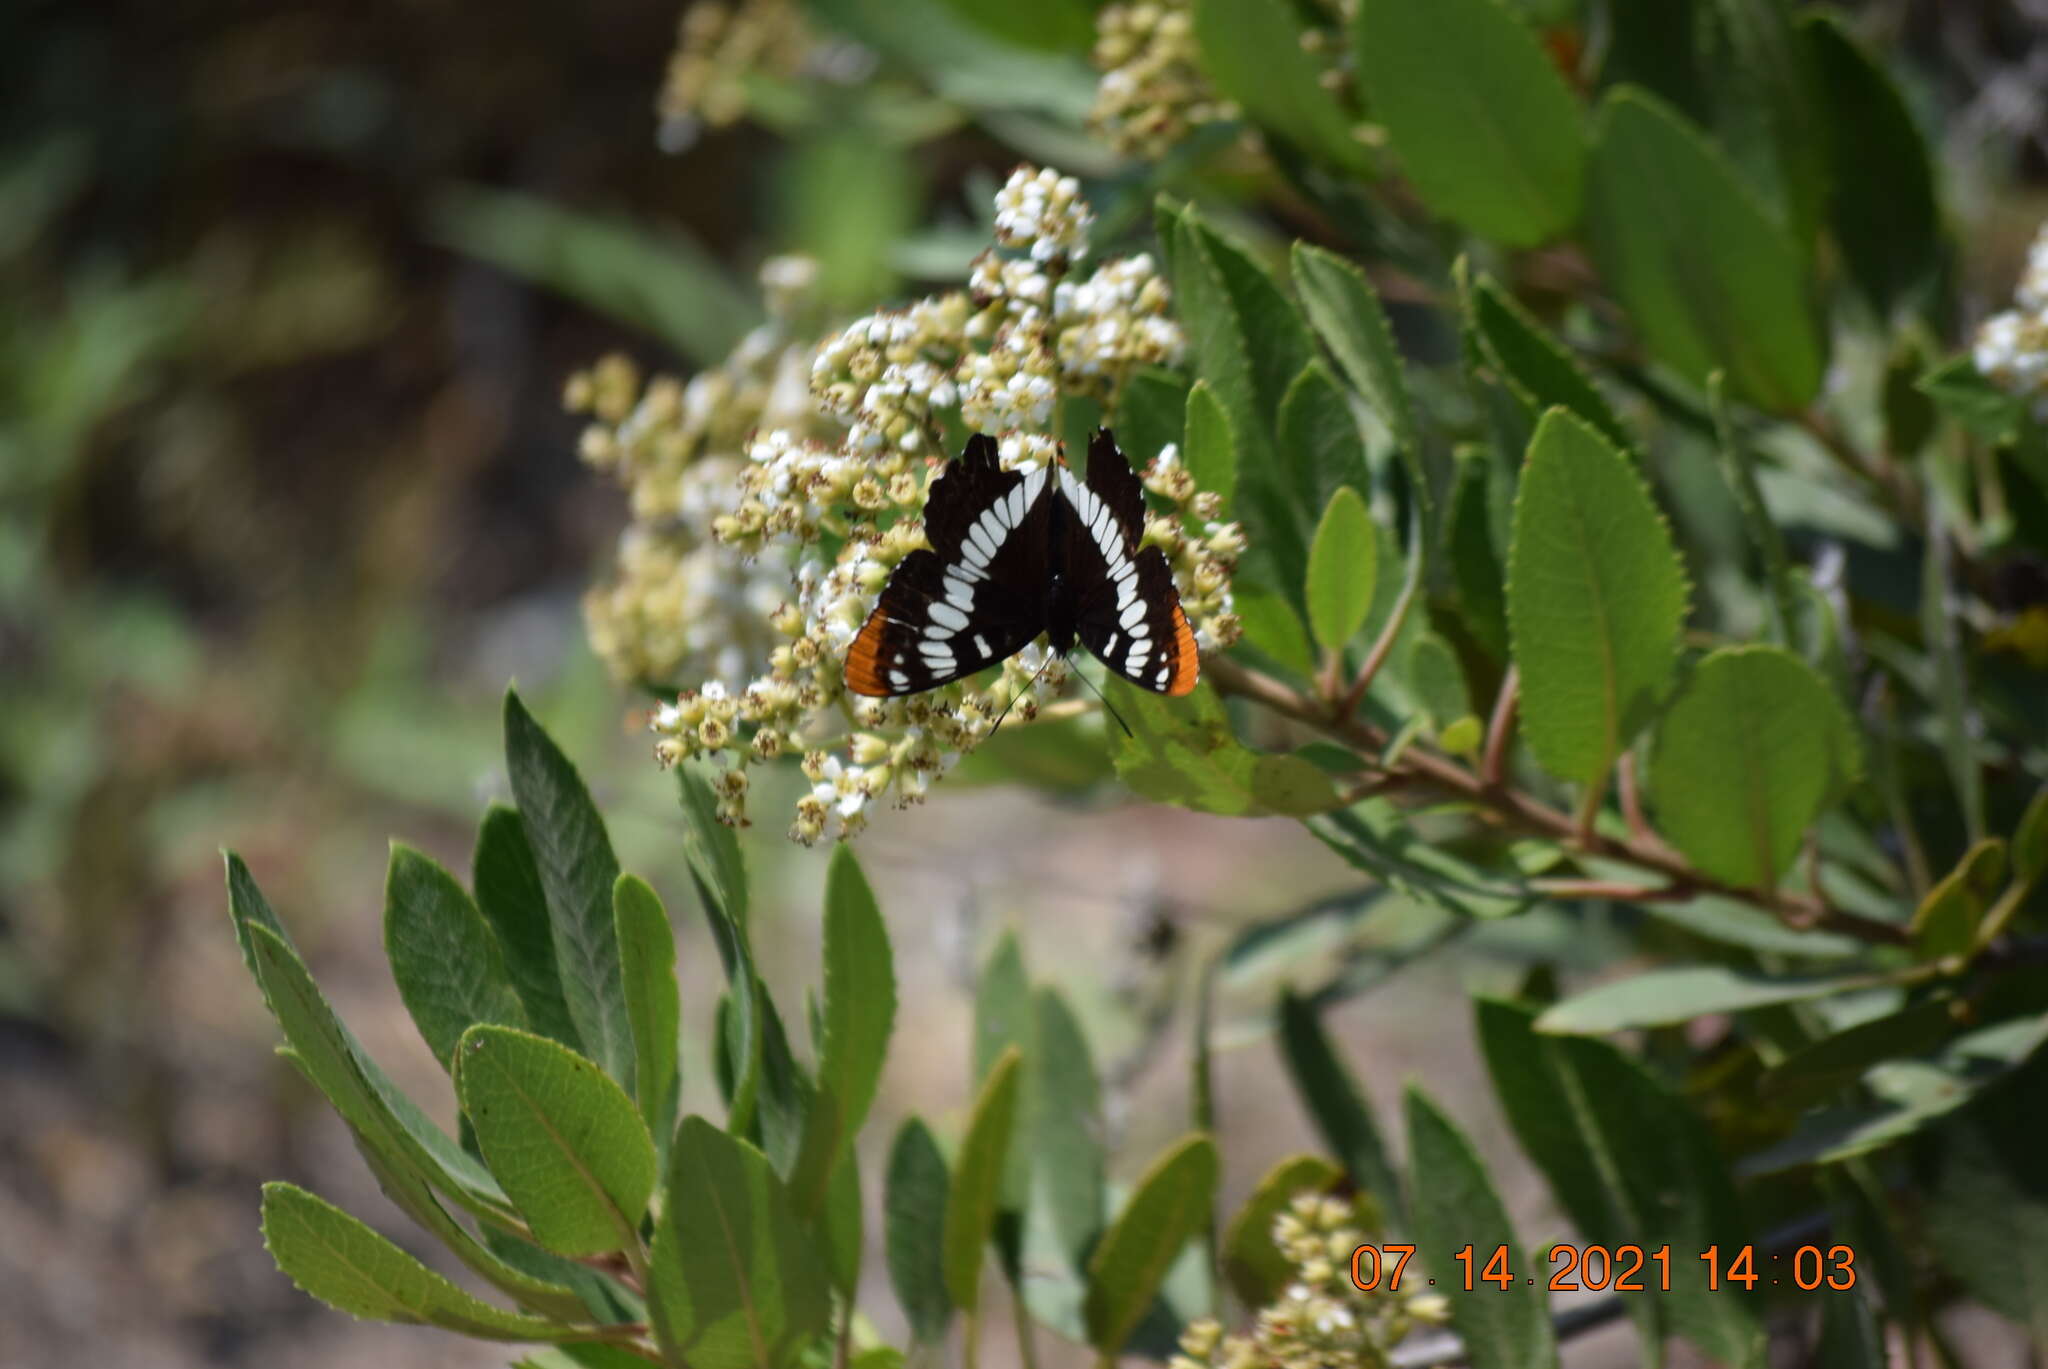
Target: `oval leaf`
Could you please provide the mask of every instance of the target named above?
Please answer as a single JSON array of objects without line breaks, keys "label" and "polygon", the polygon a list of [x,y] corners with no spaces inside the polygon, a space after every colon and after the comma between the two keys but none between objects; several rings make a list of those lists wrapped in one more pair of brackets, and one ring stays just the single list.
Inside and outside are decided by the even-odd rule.
[{"label": "oval leaf", "polygon": [[1324,249],[1297,242],[1292,251],[1293,281],[1310,322],[1352,385],[1370,400],[1403,452],[1412,458],[1417,444],[1416,425],[1398,352],[1383,307],[1369,280],[1356,265]]},{"label": "oval leaf", "polygon": [[[1413,1213],[1418,1249],[1432,1270],[1451,1269],[1453,1251],[1468,1245],[1475,1250],[1522,1249],[1506,1210],[1469,1138],[1415,1086],[1411,1084],[1406,1093],[1408,1148],[1412,1167]],[[1474,1369],[1544,1369],[1557,1363],[1557,1348],[1542,1291],[1525,1282],[1448,1294],[1452,1320]]]},{"label": "oval leaf", "polygon": [[1782,648],[1758,646],[1721,649],[1701,662],[1657,726],[1648,786],[1664,833],[1701,871],[1737,887],[1771,888],[1791,860],[1825,799],[1856,769],[1854,731],[1832,692],[1812,668]]},{"label": "oval leaf", "polygon": [[621,875],[614,889],[614,916],[620,949],[623,989],[635,1047],[636,1077],[634,1095],[651,1134],[661,1143],[672,1133],[679,1085],[678,1046],[680,1011],[674,932],[661,900],[649,884],[633,875]]},{"label": "oval leaf", "polygon": [[507,973],[525,1009],[529,1028],[576,1050],[584,1046],[566,1007],[545,895],[533,852],[519,812],[502,804],[492,804],[482,822],[472,860],[472,882],[478,908],[495,933],[506,963]]},{"label": "oval leaf", "polygon": [[337,1310],[369,1320],[435,1326],[481,1339],[511,1341],[548,1341],[590,1334],[550,1321],[500,1309],[476,1299],[354,1217],[313,1194],[284,1182],[271,1182],[263,1189],[262,1226],[265,1243],[281,1271],[301,1290]]},{"label": "oval leaf", "polygon": [[1569,228],[1579,216],[1585,171],[1585,148],[1580,112],[1571,92],[1522,19],[1497,0],[1362,0],[1354,25],[1354,47],[1361,85],[1419,195],[1436,211],[1481,234],[1518,247],[1539,243]]},{"label": "oval leaf", "polygon": [[1784,412],[1802,407],[1818,389],[1825,361],[1825,343],[1814,318],[1802,254],[1731,167],[1683,118],[1641,91],[1624,88],[1608,96],[1597,123],[1588,194],[1588,230],[1601,270],[1656,356],[1696,383],[1704,384],[1711,371],[1725,369],[1736,392],[1761,407]]},{"label": "oval leaf", "polygon": [[1261,127],[1333,165],[1358,173],[1371,167],[1364,145],[1353,136],[1351,121],[1321,82],[1318,64],[1302,47],[1303,30],[1292,9],[1262,0],[1194,0],[1193,25],[1203,67],[1217,87]]},{"label": "oval leaf", "polygon": [[788,1196],[765,1156],[750,1144],[726,1134],[701,1117],[690,1116],[678,1127],[669,1162],[666,1205],[654,1238],[649,1277],[649,1312],[669,1362],[699,1369],[785,1369],[828,1324],[832,1300],[826,1274],[814,1241],[795,1218]]},{"label": "oval leaf", "polygon": [[548,908],[552,937],[566,1005],[581,1039],[612,1078],[629,1085],[634,1077],[631,1032],[624,1001],[611,895],[619,870],[604,824],[574,766],[526,709],[516,693],[507,691],[504,708],[505,752],[511,786],[528,836]]},{"label": "oval leaf", "polygon": [[1329,778],[1310,762],[1295,756],[1254,752],[1237,742],[1221,701],[1206,683],[1185,698],[1172,700],[1111,680],[1110,699],[1131,730],[1117,751],[1117,774],[1133,791],[1145,797],[1211,813],[1234,816],[1304,816],[1337,807],[1338,798]]},{"label": "oval leaf", "polygon": [[1575,357],[1490,276],[1481,275],[1470,287],[1468,307],[1473,325],[1490,360],[1533,416],[1553,406],[1565,407],[1601,431],[1608,440],[1624,450],[1633,444],[1608,402]]},{"label": "oval leaf", "polygon": [[819,1082],[831,1089],[843,1113],[844,1135],[849,1139],[857,1133],[875,1094],[895,1017],[897,1000],[891,948],[879,908],[851,848],[842,843],[833,851],[825,889],[823,1034],[819,1048]]},{"label": "oval leaf", "polygon": [[1090,1260],[1084,1314],[1090,1343],[1105,1357],[1116,1355],[1145,1316],[1166,1277],[1189,1240],[1208,1224],[1219,1169],[1215,1146],[1205,1134],[1193,1134],[1169,1149],[1147,1170]]},{"label": "oval leaf", "polygon": [[1306,587],[1308,618],[1317,641],[1328,651],[1339,651],[1359,632],[1372,605],[1377,571],[1377,536],[1365,501],[1350,487],[1337,489],[1323,512],[1311,544]]},{"label": "oval leaf", "polygon": [[502,1027],[478,1026],[465,1033],[458,1049],[457,1087],[462,1107],[486,1160],[541,1244],[557,1253],[574,1256],[608,1253],[631,1245],[656,1180],[657,1160],[649,1131],[623,1090],[589,1061],[548,1039]]},{"label": "oval leaf", "polygon": [[1335,1185],[1344,1172],[1319,1156],[1303,1154],[1283,1159],[1262,1179],[1224,1232],[1221,1255],[1223,1270],[1233,1289],[1247,1307],[1261,1307],[1274,1301],[1296,1271],[1273,1241],[1273,1223],[1299,1193],[1321,1194]]},{"label": "oval leaf", "polygon": [[1555,408],[1544,417],[1532,442],[1515,506],[1507,595],[1513,654],[1521,675],[1523,733],[1539,761],[1556,776],[1589,784],[1601,780],[1653,711],[1673,671],[1688,590],[1671,534],[1643,482],[1623,456],[1580,419]]},{"label": "oval leaf", "polygon": [[1181,451],[1181,460],[1199,489],[1215,492],[1227,506],[1233,497],[1237,482],[1237,454],[1230,418],[1208,383],[1199,380],[1187,393]]},{"label": "oval leaf", "polygon": [[468,1027],[480,1022],[524,1027],[525,1013],[510,981],[497,938],[466,891],[442,866],[410,847],[394,844],[387,876],[384,933],[386,951],[400,995],[423,1038],[445,1069],[450,1066],[456,1043]]},{"label": "oval leaf", "polygon": [[885,1190],[885,1244],[890,1281],[917,1341],[929,1344],[944,1336],[954,1306],[947,1290],[944,1244],[949,1187],[947,1164],[927,1126],[913,1117],[900,1127],[891,1150]]},{"label": "oval leaf", "polygon": [[946,1205],[942,1248],[946,1287],[954,1304],[972,1315],[977,1305],[982,1258],[993,1231],[1002,1190],[1005,1162],[1015,1121],[1022,1055],[1014,1046],[1004,1052],[985,1078],[953,1171]]}]

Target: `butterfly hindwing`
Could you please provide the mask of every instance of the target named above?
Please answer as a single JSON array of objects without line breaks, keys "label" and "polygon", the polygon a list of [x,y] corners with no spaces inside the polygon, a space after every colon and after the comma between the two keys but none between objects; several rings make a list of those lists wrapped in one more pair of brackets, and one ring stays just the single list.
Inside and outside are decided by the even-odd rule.
[{"label": "butterfly hindwing", "polygon": [[1061,471],[1060,493],[1071,509],[1064,560],[1077,591],[1076,632],[1082,643],[1113,672],[1147,690],[1174,695],[1190,693],[1198,676],[1196,643],[1163,552],[1157,547],[1140,547],[1145,509],[1141,483],[1106,430],[1098,430],[1091,442],[1086,484]]},{"label": "butterfly hindwing", "polygon": [[895,568],[879,602],[849,650],[844,678],[854,694],[883,697],[917,693],[968,676],[1023,649],[1044,627],[1038,601],[1030,592],[1044,581],[1047,504],[1041,497],[1046,476],[1000,470],[994,440],[977,434],[963,455],[933,483],[925,512],[926,533],[932,549],[914,551]]}]

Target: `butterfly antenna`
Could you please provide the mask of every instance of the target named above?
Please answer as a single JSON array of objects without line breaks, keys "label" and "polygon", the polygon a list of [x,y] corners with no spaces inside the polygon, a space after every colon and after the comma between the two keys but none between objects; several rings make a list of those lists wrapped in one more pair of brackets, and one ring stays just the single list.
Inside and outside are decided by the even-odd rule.
[{"label": "butterfly antenna", "polygon": [[1100,689],[1087,675],[1077,669],[1075,673],[1103,705],[1106,710],[1122,730],[1126,737],[1134,736],[1132,730]]},{"label": "butterfly antenna", "polygon": [[1052,653],[1048,652],[1045,660],[1032,675],[1025,687],[1013,695],[1000,714],[985,740],[992,739],[1017,701],[1030,691],[1055,657]]}]

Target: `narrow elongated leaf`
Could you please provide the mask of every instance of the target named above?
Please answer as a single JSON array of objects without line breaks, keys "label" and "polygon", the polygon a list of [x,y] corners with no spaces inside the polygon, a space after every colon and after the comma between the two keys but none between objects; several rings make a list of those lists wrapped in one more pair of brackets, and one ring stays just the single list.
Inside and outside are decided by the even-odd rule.
[{"label": "narrow elongated leaf", "polygon": [[1938,1260],[1972,1295],[2024,1328],[2037,1349],[2048,1345],[2048,1150],[2040,1142],[2048,1130],[2048,1045],[2037,1047],[2022,1064],[1985,1089],[1941,1128],[1938,1161],[1921,1210],[1927,1234]]},{"label": "narrow elongated leaf", "polygon": [[[1411,1158],[1414,1222],[1418,1252],[1433,1270],[1450,1270],[1454,1250],[1469,1245],[1473,1250],[1522,1249],[1504,1206],[1480,1158],[1463,1132],[1414,1084],[1406,1092],[1408,1151]],[[1474,1369],[1545,1369],[1558,1363],[1557,1349],[1543,1294],[1529,1284],[1448,1292],[1452,1320]]]},{"label": "narrow elongated leaf", "polygon": [[1355,868],[1365,871],[1404,893],[1462,917],[1491,919],[1508,916],[1530,907],[1538,896],[1526,886],[1483,869],[1430,841],[1390,799],[1372,797],[1339,811],[1310,818],[1309,830]]},{"label": "narrow elongated leaf", "polygon": [[704,776],[694,768],[678,767],[679,800],[685,817],[683,846],[686,858],[700,892],[732,924],[744,928],[748,917],[749,896],[746,867],[735,830],[717,819],[717,798]]},{"label": "narrow elongated leaf", "polygon": [[399,993],[428,1047],[445,1068],[450,1066],[456,1042],[468,1027],[479,1022],[524,1026],[526,1016],[510,981],[495,934],[461,885],[437,863],[409,846],[394,844],[387,877],[384,934],[386,950]]},{"label": "narrow elongated leaf", "polygon": [[1966,835],[1973,842],[1986,836],[1985,789],[1972,729],[1969,678],[1950,581],[1948,538],[1937,517],[1923,559],[1920,611],[1922,632],[1933,666],[1934,698],[1939,719],[1942,750],[1959,801]]},{"label": "narrow elongated leaf", "polygon": [[241,923],[257,968],[259,982],[298,1065],[354,1130],[393,1164],[410,1170],[478,1216],[501,1217],[510,1210],[506,1196],[490,1173],[435,1125],[384,1074],[334,1012],[299,959],[277,932],[253,915]]},{"label": "narrow elongated leaf", "polygon": [[1132,732],[1121,740],[1117,756],[1117,774],[1136,794],[1205,812],[1234,816],[1299,816],[1325,811],[1339,802],[1333,786],[1324,772],[1300,757],[1253,752],[1237,742],[1221,701],[1207,684],[1199,685],[1191,696],[1173,700],[1138,690],[1119,680],[1109,682],[1112,701]]},{"label": "narrow elongated leaf", "polygon": [[1831,689],[1810,666],[1780,647],[1724,647],[1700,663],[1656,727],[1649,786],[1662,831],[1701,871],[1740,887],[1771,888],[1792,859],[1825,800],[1861,770],[1854,730]]},{"label": "narrow elongated leaf", "polygon": [[[1745,1229],[1731,1179],[1706,1127],[1634,1060],[1602,1041],[1541,1035],[1534,1030],[1531,1010],[1483,998],[1477,1002],[1479,1035],[1494,1089],[1515,1133],[1583,1237],[1611,1248],[1626,1244],[1697,1252],[1717,1243],[1727,1250],[1743,1240]],[[1700,1265],[1680,1270],[1674,1259],[1670,1290],[1628,1295],[1630,1310],[1651,1342],[1674,1330],[1723,1364],[1760,1365],[1764,1341],[1753,1303],[1707,1288]]]},{"label": "narrow elongated leaf", "polygon": [[1367,102],[1388,135],[1418,193],[1434,210],[1481,234],[1515,246],[1533,245],[1563,232],[1579,218],[1585,171],[1585,146],[1580,111],[1564,80],[1520,17],[1496,0],[1440,0],[1418,5],[1399,0],[1361,0],[1354,26],[1354,52]]},{"label": "narrow elongated leaf", "polygon": [[1825,362],[1825,341],[1815,322],[1802,254],[1729,165],[1683,118],[1644,92],[1623,88],[1608,95],[1597,120],[1586,205],[1589,235],[1603,273],[1656,356],[1697,384],[1723,368],[1737,394],[1767,410],[1788,411],[1804,406],[1818,388]]},{"label": "narrow elongated leaf", "polygon": [[1505,661],[1509,651],[1505,596],[1504,546],[1496,545],[1493,537],[1491,511],[1496,480],[1506,483],[1494,452],[1485,445],[1475,444],[1458,448],[1456,473],[1444,526],[1448,565],[1456,588],[1459,616],[1465,628],[1494,658]]},{"label": "narrow elongated leaf", "polygon": [[850,847],[842,844],[833,851],[825,891],[823,1036],[819,1048],[819,1082],[831,1088],[845,1115],[845,1134],[849,1140],[858,1132],[875,1094],[895,1017],[897,999],[892,955],[885,925],[872,892]]},{"label": "narrow elongated leaf", "polygon": [[557,1253],[574,1256],[608,1253],[632,1243],[656,1180],[657,1162],[651,1135],[625,1092],[587,1060],[545,1038],[503,1027],[477,1026],[465,1033],[458,1048],[457,1086],[462,1105],[486,1160],[541,1244]]},{"label": "narrow elongated leaf", "polygon": [[1358,266],[1324,249],[1297,241],[1292,250],[1292,278],[1309,321],[1351,384],[1369,399],[1403,451],[1412,455],[1417,445],[1416,425],[1398,350],[1377,293]]},{"label": "narrow elongated leaf", "polygon": [[1523,727],[1527,742],[1545,768],[1563,778],[1591,784],[1602,779],[1654,710],[1673,673],[1688,591],[1668,527],[1629,462],[1584,422],[1559,408],[1545,415],[1532,442],[1515,507],[1507,596],[1514,657],[1520,671]]},{"label": "narrow elongated leaf", "polygon": [[822,1247],[834,1289],[844,1298],[851,1299],[858,1290],[865,1244],[865,1224],[858,1153],[850,1145],[842,1149],[837,1166],[829,1182],[820,1222],[823,1238]]},{"label": "narrow elongated leaf", "polygon": [[1262,1307],[1275,1300],[1296,1271],[1273,1241],[1273,1224],[1298,1193],[1326,1193],[1342,1176],[1342,1171],[1319,1156],[1303,1154],[1282,1159],[1264,1176],[1224,1232],[1221,1249],[1222,1268],[1238,1298],[1248,1307]]},{"label": "narrow elongated leaf", "polygon": [[1807,1107],[1854,1083],[1871,1067],[1887,1059],[1926,1053],[1955,1031],[1957,1007],[1952,1000],[1942,997],[1927,1000],[1826,1036],[1796,1051],[1768,1071],[1756,1082],[1757,1096],[1797,1108]]},{"label": "narrow elongated leaf", "polygon": [[1592,1035],[1635,1027],[1678,1024],[1708,1013],[1737,1012],[1775,1004],[1804,1001],[1867,987],[1881,981],[1883,976],[1867,973],[1802,976],[1773,976],[1721,965],[1696,965],[1652,971],[1585,990],[1545,1010],[1536,1023],[1537,1030],[1548,1033]]},{"label": "narrow elongated leaf", "polygon": [[529,1028],[574,1049],[583,1050],[583,1042],[569,1014],[564,997],[545,892],[522,818],[516,810],[501,804],[492,804],[481,825],[472,861],[472,877],[477,907],[496,934],[509,978],[525,1009]]},{"label": "narrow elongated leaf", "polygon": [[891,1284],[917,1341],[930,1345],[943,1336],[954,1309],[947,1288],[944,1239],[950,1184],[945,1160],[927,1126],[914,1116],[903,1123],[892,1146],[885,1189],[885,1247]]},{"label": "narrow elongated leaf", "polygon": [[264,1186],[262,1226],[265,1243],[281,1270],[303,1291],[341,1312],[370,1320],[436,1326],[480,1339],[506,1341],[549,1341],[591,1334],[547,1319],[528,1316],[486,1304],[445,1279],[356,1218],[311,1193],[286,1183],[272,1181]]},{"label": "narrow elongated leaf", "polygon": [[2030,887],[2048,874],[2048,785],[2044,785],[2029,803],[2015,829],[2009,844],[2014,882]]},{"label": "narrow elongated leaf", "polygon": [[1317,640],[1326,650],[1339,651],[1360,631],[1372,606],[1377,568],[1377,535],[1365,502],[1353,488],[1343,487],[1332,494],[1311,542],[1306,593],[1309,621]]},{"label": "narrow elongated leaf", "polygon": [[286,950],[296,955],[292,941],[241,857],[233,851],[224,851],[223,855],[231,924],[247,969],[265,996],[266,1005],[270,1007],[267,989],[262,986],[259,964],[250,931],[251,927],[261,927],[269,931]]},{"label": "narrow elongated leaf", "polygon": [[1741,514],[1746,533],[1759,558],[1770,590],[1775,636],[1780,644],[1791,644],[1798,619],[1798,587],[1793,578],[1782,531],[1763,500],[1754,453],[1735,424],[1726,395],[1725,374],[1717,372],[1709,379],[1709,398],[1715,425],[1718,455],[1725,483]]},{"label": "narrow elongated leaf", "polygon": [[655,891],[637,876],[621,875],[614,889],[614,915],[621,956],[622,982],[635,1047],[636,1077],[634,1093],[640,1111],[660,1150],[673,1130],[679,1083],[678,1048],[680,1009],[674,933],[665,909]]},{"label": "narrow elongated leaf", "polygon": [[1346,1168],[1355,1182],[1370,1192],[1395,1227],[1405,1223],[1406,1195],[1360,1088],[1330,1042],[1314,1004],[1284,989],[1278,1004],[1281,1048],[1294,1087],[1329,1150]]},{"label": "narrow elongated leaf", "polygon": [[1800,17],[1798,29],[1814,80],[1818,111],[1825,125],[1828,177],[1827,219],[1853,280],[1882,317],[1930,280],[1941,265],[1941,216],[1929,151],[1899,90],[1875,59],[1834,14],[1812,13]]},{"label": "narrow elongated leaf", "polygon": [[[1169,443],[1178,444],[1190,471],[1196,471],[1188,452],[1189,443],[1185,429],[1185,415],[1192,395],[1187,377],[1154,367],[1141,367],[1130,374],[1119,390],[1113,425],[1119,441],[1135,463],[1149,460]],[[1229,492],[1195,474],[1201,488],[1215,490],[1227,498]]]},{"label": "narrow elongated leaf", "polygon": [[762,1152],[692,1115],[682,1121],[672,1147],[666,1186],[667,1199],[652,1246],[648,1304],[655,1331],[673,1362],[697,1369],[786,1369],[828,1325],[832,1302],[826,1270],[813,1240],[796,1219],[785,1190]]},{"label": "narrow elongated leaf", "polygon": [[1469,296],[1470,317],[1488,357],[1534,418],[1553,406],[1563,406],[1600,431],[1615,447],[1626,450],[1635,444],[1610,405],[1573,354],[1546,330],[1490,276],[1482,275],[1471,286]]},{"label": "narrow elongated leaf", "polygon": [[1187,392],[1181,453],[1183,463],[1200,489],[1216,493],[1229,506],[1237,484],[1237,449],[1230,417],[1207,382],[1199,381]]},{"label": "narrow elongated leaf", "polygon": [[1290,470],[1294,497],[1304,515],[1324,508],[1337,490],[1347,487],[1364,496],[1370,492],[1372,481],[1364,441],[1345,391],[1318,360],[1302,370],[1283,398],[1278,420],[1279,449]]},{"label": "narrow elongated leaf", "polygon": [[684,817],[684,849],[701,905],[712,930],[730,989],[719,1016],[720,1067],[731,1066],[728,1130],[737,1135],[752,1135],[758,1122],[767,1008],[754,963],[747,927],[748,896],[745,867],[734,833],[716,820],[716,799],[704,777],[688,766],[678,768],[679,795]]},{"label": "narrow elongated leaf", "polygon": [[1030,1149],[1033,1153],[1033,1208],[1043,1211],[1061,1248],[1077,1265],[1101,1230],[1104,1217],[1103,1123],[1099,1083],[1085,1037],[1069,1006],[1054,987],[1038,988],[1033,998],[1036,1034],[1029,1064],[1031,1090],[1035,1103],[1029,1114]]},{"label": "narrow elongated leaf", "polygon": [[945,1285],[953,1304],[972,1315],[977,1305],[984,1252],[992,1236],[1002,1196],[1004,1169],[1016,1118],[1018,1087],[1022,1072],[1022,1054],[1012,1046],[994,1063],[981,1087],[952,1174],[946,1203],[942,1245]]},{"label": "narrow elongated leaf", "polygon": [[1202,66],[1219,89],[1239,106],[1253,122],[1329,164],[1356,173],[1371,169],[1365,146],[1352,134],[1351,121],[1321,81],[1318,65],[1302,45],[1303,28],[1292,10],[1256,0],[1195,0],[1192,21]]},{"label": "narrow elongated leaf", "polygon": [[552,937],[566,1005],[583,1043],[612,1078],[629,1084],[634,1077],[631,1031],[626,1012],[612,909],[612,889],[620,871],[603,822],[574,766],[527,711],[515,692],[507,692],[504,713],[506,757],[511,785],[535,859],[549,912]]},{"label": "narrow elongated leaf", "polygon": [[1779,216],[1800,251],[1809,253],[1830,177],[1827,118],[1807,48],[1802,45],[1786,0],[1716,0],[1724,28],[1732,43],[1737,88],[1730,96],[1759,106],[1769,131]]},{"label": "narrow elongated leaf", "polygon": [[1091,1258],[1084,1314],[1090,1343],[1104,1356],[1116,1356],[1137,1328],[1188,1241],[1207,1226],[1219,1170],[1215,1147],[1207,1135],[1196,1133],[1171,1147],[1149,1167]]}]

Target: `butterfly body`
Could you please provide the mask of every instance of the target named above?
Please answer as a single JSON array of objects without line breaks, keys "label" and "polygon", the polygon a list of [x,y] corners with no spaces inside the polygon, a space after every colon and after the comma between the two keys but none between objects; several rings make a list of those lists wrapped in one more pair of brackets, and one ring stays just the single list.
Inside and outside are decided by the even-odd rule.
[{"label": "butterfly body", "polygon": [[1062,466],[1024,472],[1001,470],[995,440],[980,434],[933,485],[924,517],[930,548],[913,552],[898,565],[848,654],[846,684],[857,694],[882,697],[916,693],[964,677],[1015,654],[1043,632],[1052,650],[1063,657],[1082,644],[1123,678],[1158,693],[1181,694],[1193,689],[1197,673],[1195,643],[1162,551],[1139,545],[1144,523],[1143,488],[1106,429],[1093,438],[1085,484]]}]

